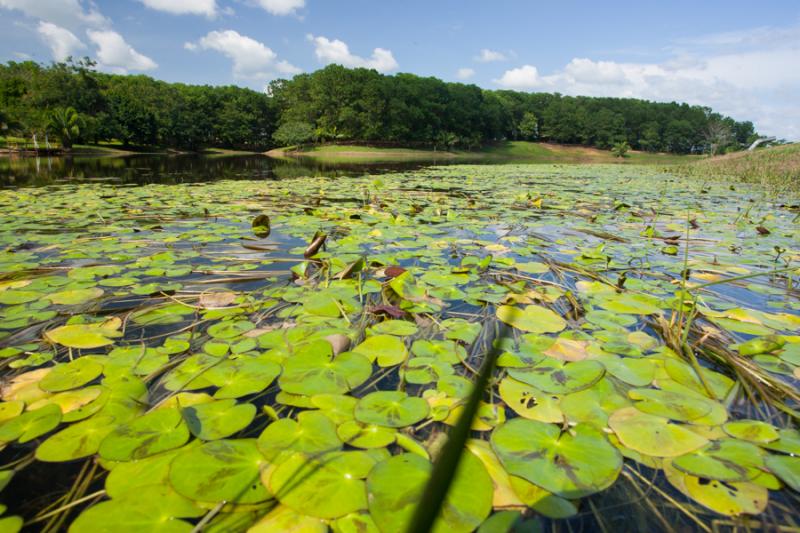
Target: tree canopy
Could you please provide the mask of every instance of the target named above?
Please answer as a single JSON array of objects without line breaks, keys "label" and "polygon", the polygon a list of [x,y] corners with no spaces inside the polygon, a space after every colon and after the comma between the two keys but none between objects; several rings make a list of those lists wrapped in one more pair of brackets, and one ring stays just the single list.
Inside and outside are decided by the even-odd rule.
[{"label": "tree canopy", "polygon": [[[141,75],[116,75],[97,72],[91,59],[43,65],[28,61],[0,64],[0,116],[9,130],[25,135],[50,130],[68,136],[67,142],[92,142],[116,140],[128,145],[150,145],[189,150],[216,147],[252,150],[313,141],[364,142],[470,149],[501,140],[532,140],[610,148],[625,141],[633,149],[679,153],[716,152],[738,149],[756,137],[753,124],[722,116],[708,108],[680,103],[661,103],[628,98],[604,98],[482,89],[476,86],[407,74],[383,75],[374,70],[331,65],[317,71],[271,82],[263,93],[235,86],[198,86],[165,82]],[[74,108],[80,128],[53,128],[53,115]]]}]

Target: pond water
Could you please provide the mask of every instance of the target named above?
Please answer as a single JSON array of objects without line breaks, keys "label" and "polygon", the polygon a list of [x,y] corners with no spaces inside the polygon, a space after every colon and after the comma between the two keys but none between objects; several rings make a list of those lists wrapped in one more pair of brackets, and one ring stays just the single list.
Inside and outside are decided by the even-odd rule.
[{"label": "pond water", "polygon": [[756,189],[684,178],[653,167],[538,165],[312,167],[255,157],[140,157],[0,162],[0,472],[0,530],[70,531],[248,531],[403,531],[443,443],[492,344],[503,348],[437,528],[442,531],[575,530],[652,531],[790,527],[800,521],[800,433],[796,430],[800,360],[799,227],[796,201],[770,198]]}]

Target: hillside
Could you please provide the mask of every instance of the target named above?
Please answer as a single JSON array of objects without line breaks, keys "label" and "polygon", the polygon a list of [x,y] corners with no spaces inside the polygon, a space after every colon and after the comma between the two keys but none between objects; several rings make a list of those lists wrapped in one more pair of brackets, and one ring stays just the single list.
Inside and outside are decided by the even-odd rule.
[{"label": "hillside", "polygon": [[761,149],[751,152],[739,152],[726,155],[699,160],[683,168],[690,174],[710,176],[756,183],[783,190],[800,191],[800,144],[785,145]]}]

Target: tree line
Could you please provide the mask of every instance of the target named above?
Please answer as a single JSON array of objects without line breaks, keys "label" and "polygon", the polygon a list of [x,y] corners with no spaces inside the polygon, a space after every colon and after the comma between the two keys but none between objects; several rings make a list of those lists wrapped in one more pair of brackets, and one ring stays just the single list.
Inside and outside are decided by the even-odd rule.
[{"label": "tree line", "polygon": [[719,152],[739,149],[757,137],[752,123],[735,121],[708,108],[680,103],[660,103],[628,98],[605,98],[483,89],[476,86],[407,74],[384,75],[373,70],[332,65],[311,73],[270,82],[263,92],[232,86],[219,87],[168,83],[140,75],[117,75],[97,72],[91,59],[44,65],[29,61],[0,64],[0,128],[23,137],[53,134],[66,145],[76,142],[118,141],[123,144],[193,150],[212,147],[255,150],[314,142],[350,142],[471,149],[502,140],[533,140],[608,148],[627,142],[633,149],[679,153]]}]

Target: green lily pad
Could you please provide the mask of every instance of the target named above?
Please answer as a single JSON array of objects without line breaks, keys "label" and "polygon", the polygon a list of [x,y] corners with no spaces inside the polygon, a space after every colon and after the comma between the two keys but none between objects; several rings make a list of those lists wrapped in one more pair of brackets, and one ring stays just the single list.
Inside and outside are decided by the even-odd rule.
[{"label": "green lily pad", "polygon": [[97,415],[91,418],[74,424],[49,437],[36,450],[35,455],[38,460],[46,462],[64,462],[96,454],[101,442],[115,428],[114,417]]},{"label": "green lily pad", "polygon": [[758,476],[764,461],[763,457],[764,453],[757,445],[748,442],[732,439],[721,439],[712,442],[705,447],[691,453],[677,457],[672,460],[672,465],[682,471],[693,476],[724,481],[748,481]]},{"label": "green lily pad", "polygon": [[615,481],[622,467],[622,456],[608,441],[600,431],[589,425],[580,424],[563,432],[558,426],[532,420],[514,419],[495,429],[491,437],[492,447],[509,474],[521,477],[556,495],[566,498],[578,498],[603,490]]},{"label": "green lily pad", "polygon": [[21,443],[30,441],[56,428],[62,420],[62,413],[60,408],[54,404],[50,404],[37,409],[28,411],[0,425],[0,443],[6,443],[16,440]]},{"label": "green lily pad", "polygon": [[509,375],[517,380],[528,384],[542,391],[555,394],[564,394],[578,391],[590,387],[602,378],[605,372],[605,367],[599,362],[592,360],[587,360],[568,362],[551,359],[545,359],[535,366],[526,368],[512,368],[508,370]]},{"label": "green lily pad", "polygon": [[281,372],[281,366],[272,361],[247,358],[238,358],[240,359],[227,360],[209,369],[204,376],[210,383],[219,388],[213,396],[218,399],[231,399],[257,393],[267,388]]},{"label": "green lily pad", "polygon": [[27,303],[39,300],[45,297],[44,294],[36,291],[22,290],[13,290],[7,290],[0,292],[0,304],[11,305],[15,305]]},{"label": "green lily pad", "polygon": [[260,480],[260,471],[267,465],[264,456],[259,452],[255,439],[242,439],[238,440],[219,440],[205,443],[201,446],[177,455],[172,461],[169,474],[169,482],[179,494],[196,501],[214,503],[223,501],[241,504],[259,503],[271,498],[270,494]]},{"label": "green lily pad", "polygon": [[656,415],[678,421],[691,421],[702,417],[710,413],[712,409],[712,402],[709,400],[657,389],[634,389],[628,392],[631,399],[636,400],[635,407],[645,413]]},{"label": "green lily pad", "polygon": [[135,493],[151,486],[169,486],[169,478],[170,466],[174,458],[178,455],[201,446],[201,441],[195,440],[183,446],[139,460],[116,463],[106,478],[105,489],[109,497],[116,499],[122,498],[129,493]]},{"label": "green lily pad", "polygon": [[20,400],[14,400],[16,401],[0,402],[0,423],[1,423],[19,416],[25,408],[25,402]]},{"label": "green lily pad", "polygon": [[522,309],[512,306],[505,305],[497,308],[496,314],[498,319],[507,324],[515,328],[526,332],[537,333],[556,333],[561,331],[566,327],[566,323],[563,318],[554,312],[546,308],[536,305],[529,305]]},{"label": "green lily pad", "polygon": [[560,396],[545,393],[523,382],[507,377],[500,382],[499,389],[500,396],[507,405],[519,415],[528,419],[551,423],[556,423],[563,421],[563,415],[559,406]]},{"label": "green lily pad", "polygon": [[342,441],[347,444],[359,448],[381,448],[387,446],[395,441],[396,437],[396,429],[370,424],[362,424],[354,420],[342,423],[337,429],[337,434]]},{"label": "green lily pad", "polygon": [[48,299],[52,301],[54,304],[63,305],[79,305],[96,299],[100,297],[104,294],[104,290],[97,287],[92,288],[68,290],[48,295]]},{"label": "green lily pad", "polygon": [[670,423],[668,418],[643,413],[634,407],[627,407],[614,412],[609,418],[608,423],[623,445],[637,452],[654,457],[672,457],[685,454],[701,448],[708,443],[707,439],[682,426]]},{"label": "green lily pad", "polygon": [[169,513],[155,513],[151,507],[139,507],[131,504],[125,500],[111,500],[94,505],[82,512],[70,526],[70,531],[74,533],[95,533],[99,531],[117,531],[121,533],[131,533],[141,531],[150,531],[160,533],[190,533],[193,528],[192,524],[182,520],[176,519]]},{"label": "green lily pad", "polygon": [[561,400],[559,406],[565,417],[571,422],[581,422],[591,424],[599,428],[606,427],[609,415],[620,408],[629,406],[631,402],[617,390],[612,382],[608,378],[603,378],[587,389],[565,395]]},{"label": "green lily pad", "polygon": [[800,457],[792,456],[769,455],[765,460],[767,468],[795,491],[800,492]]},{"label": "green lily pad", "polygon": [[387,335],[404,336],[410,336],[416,334],[418,330],[417,324],[406,320],[386,320],[373,325],[369,330],[371,335],[383,334]]},{"label": "green lily pad", "polygon": [[448,364],[457,364],[467,358],[467,353],[464,347],[451,340],[433,340],[417,339],[412,345],[411,350],[414,355],[418,357],[430,357]]},{"label": "green lily pad", "polygon": [[98,450],[101,457],[105,459],[117,461],[127,461],[140,459],[184,445],[188,441],[190,436],[188,428],[182,418],[180,410],[174,408],[158,409],[117,427],[102,441]]},{"label": "green lily pad", "polygon": [[39,386],[41,389],[49,392],[59,392],[77,388],[97,378],[103,371],[103,365],[89,357],[82,357],[65,364],[58,364],[40,381]]},{"label": "green lily pad", "polygon": [[[247,529],[248,533],[270,533],[280,531],[299,533],[328,533],[329,529],[324,520],[299,513],[284,505],[277,505],[270,512],[265,515],[256,523]],[[239,515],[243,513],[232,513],[230,516]],[[222,529],[220,533],[228,530]]]},{"label": "green lily pad", "polygon": [[408,351],[402,339],[398,337],[390,335],[379,334],[368,337],[361,343],[352,349],[353,352],[363,355],[368,358],[371,362],[377,360],[378,365],[382,367],[393,366],[404,362],[408,355]]},{"label": "green lily pad", "polygon": [[[430,474],[431,464],[426,460],[414,454],[402,454],[390,458],[376,465],[371,471],[367,479],[367,488],[370,514],[381,532],[390,533],[406,530]],[[455,478],[445,499],[442,511],[432,530],[436,533],[452,532],[465,533],[472,531],[482,523],[491,511],[492,499],[491,479],[482,464],[474,455],[467,453],[462,456]]]},{"label": "green lily pad", "polygon": [[208,441],[225,438],[247,427],[252,421],[256,414],[256,406],[249,403],[237,404],[235,399],[228,399],[193,405],[182,409],[182,414],[190,432],[200,439]]},{"label": "green lily pad", "polygon": [[45,333],[45,338],[51,342],[72,348],[87,349],[100,347],[113,344],[113,339],[122,335],[118,330],[121,324],[120,319],[112,319],[103,323],[95,324],[78,324],[66,325],[50,330]]},{"label": "green lily pad", "polygon": [[342,447],[342,442],[338,436],[335,424],[324,413],[315,411],[306,411],[298,414],[296,421],[290,418],[283,418],[275,421],[265,428],[259,437],[257,442],[260,450],[268,460],[273,460],[281,453],[287,451],[301,452],[307,455],[312,456],[338,450]]},{"label": "green lily pad", "polygon": [[372,367],[368,358],[363,355],[352,352],[345,352],[334,357],[332,346],[326,340],[315,341],[304,347],[284,363],[283,372],[279,379],[279,383],[283,391],[293,394],[303,395],[328,394],[342,394],[356,387],[368,379],[372,374]]},{"label": "green lily pad", "polygon": [[364,479],[374,463],[364,452],[335,452],[316,459],[301,453],[295,453],[282,462],[271,475],[269,479],[269,489],[281,503],[303,514],[326,519],[334,519],[367,508],[367,494]]},{"label": "green lily pad", "polygon": [[626,292],[624,293],[598,298],[597,302],[599,306],[609,311],[622,314],[627,314],[644,315],[657,314],[661,312],[658,299],[652,296],[644,294]]},{"label": "green lily pad", "polygon": [[424,419],[428,414],[429,410],[428,403],[422,398],[408,396],[406,393],[398,391],[377,391],[364,396],[357,404],[355,410],[355,418],[363,423],[396,428],[412,425]]},{"label": "green lily pad", "polygon": [[737,516],[745,514],[754,515],[760,514],[766,508],[768,500],[768,492],[766,488],[750,482],[728,482],[716,480],[709,480],[684,473],[672,466],[670,461],[664,461],[664,471],[669,482],[682,493],[706,507],[718,513],[729,516]]},{"label": "green lily pad", "polygon": [[777,440],[780,436],[777,429],[773,426],[764,422],[753,420],[740,420],[727,423],[723,425],[723,430],[729,435],[736,438],[757,443],[768,443]]}]

